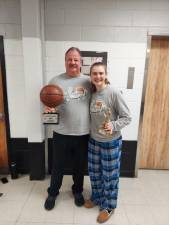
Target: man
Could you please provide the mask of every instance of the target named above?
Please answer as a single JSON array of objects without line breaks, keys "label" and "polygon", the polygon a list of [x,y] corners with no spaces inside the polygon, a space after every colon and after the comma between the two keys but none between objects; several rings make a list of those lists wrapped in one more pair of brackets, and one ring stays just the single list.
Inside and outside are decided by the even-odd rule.
[{"label": "man", "polygon": [[[85,159],[87,155],[88,138],[89,128],[89,109],[90,87],[90,83],[89,78],[81,73],[81,54],[79,49],[74,47],[70,47],[65,54],[65,63],[66,73],[61,74],[53,78],[50,82],[50,84],[56,84],[61,87],[64,93],[64,102],[56,108],[59,112],[59,124],[55,126],[53,134],[53,160],[51,177],[50,186],[48,189],[48,196],[45,202],[44,206],[46,210],[50,210],[54,208],[56,198],[59,194],[59,190],[62,184],[65,162],[67,157],[71,157],[72,162],[73,166],[73,181],[72,192],[74,196],[74,201],[77,206],[82,206],[84,203],[84,198],[82,194],[83,190]],[[51,112],[53,109],[47,107],[45,111]]]}]

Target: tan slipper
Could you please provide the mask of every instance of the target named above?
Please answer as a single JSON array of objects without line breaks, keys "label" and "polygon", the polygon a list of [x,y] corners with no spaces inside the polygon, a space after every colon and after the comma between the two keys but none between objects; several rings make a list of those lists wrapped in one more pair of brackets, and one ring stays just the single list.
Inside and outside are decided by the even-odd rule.
[{"label": "tan slipper", "polygon": [[113,213],[115,211],[113,210],[109,212],[109,211],[105,209],[103,210],[99,213],[99,214],[97,218],[97,222],[99,223],[103,223],[107,221]]},{"label": "tan slipper", "polygon": [[86,208],[92,208],[96,206],[94,202],[91,202],[93,201],[89,199],[85,201],[84,206]]}]

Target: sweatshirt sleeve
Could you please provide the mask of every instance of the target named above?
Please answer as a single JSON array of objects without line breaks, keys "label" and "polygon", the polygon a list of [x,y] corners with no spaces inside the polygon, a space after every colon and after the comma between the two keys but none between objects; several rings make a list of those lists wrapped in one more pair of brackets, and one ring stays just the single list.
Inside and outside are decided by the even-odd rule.
[{"label": "sweatshirt sleeve", "polygon": [[113,95],[112,93],[112,96],[116,114],[117,114],[117,119],[115,121],[111,121],[113,126],[113,130],[115,131],[119,131],[131,122],[131,114],[129,109],[127,105],[120,92],[116,91],[115,91]]}]

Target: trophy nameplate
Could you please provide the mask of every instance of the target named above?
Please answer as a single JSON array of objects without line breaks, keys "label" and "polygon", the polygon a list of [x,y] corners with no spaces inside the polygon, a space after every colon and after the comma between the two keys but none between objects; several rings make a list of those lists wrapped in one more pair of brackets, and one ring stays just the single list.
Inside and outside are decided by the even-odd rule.
[{"label": "trophy nameplate", "polygon": [[42,118],[43,124],[59,124],[59,113],[55,112],[51,113],[43,113]]}]

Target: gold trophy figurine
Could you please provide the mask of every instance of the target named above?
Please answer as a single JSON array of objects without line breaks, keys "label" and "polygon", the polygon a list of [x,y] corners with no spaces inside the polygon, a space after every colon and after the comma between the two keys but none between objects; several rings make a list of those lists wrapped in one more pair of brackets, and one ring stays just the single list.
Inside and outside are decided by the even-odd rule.
[{"label": "gold trophy figurine", "polygon": [[112,134],[110,132],[105,130],[104,128],[106,123],[108,123],[112,120],[110,120],[111,112],[110,108],[106,108],[104,111],[104,118],[105,118],[101,128],[99,129],[99,133],[106,136],[110,136]]}]

